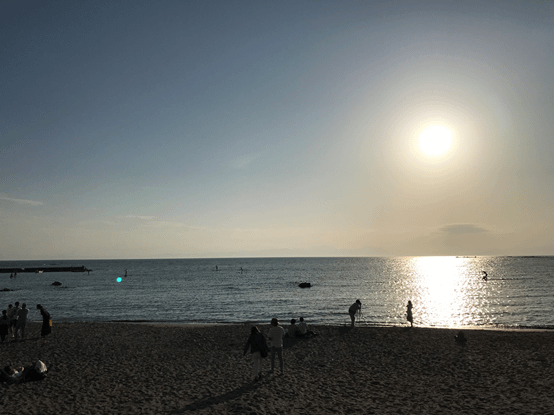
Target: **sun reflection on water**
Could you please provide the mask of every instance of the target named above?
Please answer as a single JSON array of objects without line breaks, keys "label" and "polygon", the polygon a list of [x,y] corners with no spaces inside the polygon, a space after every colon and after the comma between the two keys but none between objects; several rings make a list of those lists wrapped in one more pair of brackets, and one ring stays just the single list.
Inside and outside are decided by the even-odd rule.
[{"label": "sun reflection on water", "polygon": [[468,321],[469,316],[480,315],[483,304],[478,304],[475,292],[480,287],[480,281],[472,275],[477,272],[469,263],[469,259],[453,257],[418,257],[410,259],[410,267],[412,271],[412,289],[415,323],[419,321],[425,325],[436,326],[456,327],[465,324],[479,324],[479,321]]}]

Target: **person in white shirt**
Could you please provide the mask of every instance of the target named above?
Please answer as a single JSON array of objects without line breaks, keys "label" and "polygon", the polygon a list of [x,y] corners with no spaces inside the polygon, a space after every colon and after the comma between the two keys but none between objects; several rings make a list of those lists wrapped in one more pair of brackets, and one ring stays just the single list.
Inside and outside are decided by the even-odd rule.
[{"label": "person in white shirt", "polygon": [[349,314],[351,319],[351,323],[352,327],[354,327],[355,321],[355,315],[358,310],[361,310],[361,303],[359,299],[355,301],[355,303],[350,306],[349,310]]},{"label": "person in white shirt", "polygon": [[317,335],[316,333],[311,330],[309,330],[306,322],[305,322],[303,317],[299,317],[299,323],[296,325],[297,329],[297,337],[313,336]]},{"label": "person in white shirt", "polygon": [[271,320],[271,327],[269,331],[268,336],[271,346],[271,372],[275,371],[274,370],[275,364],[275,354],[277,354],[279,359],[280,365],[281,374],[284,374],[284,365],[282,353],[283,349],[283,338],[285,335],[285,331],[276,317]]},{"label": "person in white shirt", "polygon": [[17,313],[17,323],[15,327],[15,339],[17,342],[18,338],[18,334],[20,330],[21,332],[21,339],[24,339],[25,335],[25,328],[27,320],[27,316],[29,311],[26,307],[26,303],[22,303],[22,307]]}]

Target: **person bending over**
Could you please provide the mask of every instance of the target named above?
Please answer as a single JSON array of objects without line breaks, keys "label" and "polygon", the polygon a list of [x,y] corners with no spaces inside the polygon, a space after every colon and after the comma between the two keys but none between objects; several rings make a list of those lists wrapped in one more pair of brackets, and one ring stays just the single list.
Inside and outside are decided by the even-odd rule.
[{"label": "person bending over", "polygon": [[354,327],[355,323],[355,316],[358,311],[361,310],[361,303],[359,299],[355,301],[355,303],[351,305],[349,309],[349,313],[351,320],[351,326]]}]

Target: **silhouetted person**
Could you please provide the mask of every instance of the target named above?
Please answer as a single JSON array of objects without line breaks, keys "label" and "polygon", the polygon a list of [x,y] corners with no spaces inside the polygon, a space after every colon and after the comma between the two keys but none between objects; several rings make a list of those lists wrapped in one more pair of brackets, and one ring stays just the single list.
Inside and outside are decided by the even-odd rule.
[{"label": "silhouetted person", "polygon": [[300,337],[316,335],[316,333],[308,329],[307,323],[305,322],[303,317],[299,317],[299,323],[295,326],[297,326],[297,336]]},{"label": "silhouetted person", "polygon": [[289,328],[288,329],[286,335],[287,337],[291,337],[293,338],[297,336],[298,331],[298,327],[296,324],[296,319],[292,318],[294,319],[291,319]]},{"label": "silhouetted person", "polygon": [[482,279],[485,281],[489,280],[488,279],[488,275],[486,271],[482,271],[484,275]]},{"label": "silhouetted person", "polygon": [[45,310],[43,306],[39,304],[35,307],[39,310],[43,319],[43,322],[41,330],[41,337],[44,337],[51,333],[51,328],[50,321],[51,317],[49,313]]},{"label": "silhouetted person", "polygon": [[408,301],[407,308],[407,321],[409,321],[411,325],[412,328],[413,326],[413,317],[412,310],[413,306],[411,302],[412,301]]},{"label": "silhouetted person", "polygon": [[361,301],[358,299],[356,302],[349,307],[349,313],[351,320],[351,326],[354,327],[355,323],[355,315],[357,311],[361,310]]},{"label": "silhouetted person", "polygon": [[0,337],[2,344],[8,334],[8,333],[10,325],[10,319],[7,314],[7,310],[3,310],[1,315],[0,318]]},{"label": "silhouetted person", "polygon": [[253,365],[254,381],[262,380],[262,368],[263,358],[267,357],[268,351],[268,347],[264,337],[257,327],[251,327],[251,334],[248,339],[244,347],[244,356],[250,347],[250,349],[253,361]]},{"label": "silhouetted person", "polygon": [[282,351],[283,353],[283,338],[285,335],[285,331],[276,317],[271,320],[271,327],[269,331],[268,336],[271,346],[271,372],[273,373],[275,365],[275,354],[277,354],[279,359],[281,374],[284,374],[284,365]]},{"label": "silhouetted person", "polygon": [[18,338],[19,332],[21,332],[21,339],[23,340],[25,337],[25,328],[27,320],[28,313],[29,311],[26,307],[26,303],[23,303],[21,309],[18,310],[17,315],[17,322],[15,328],[15,339],[17,342]]}]

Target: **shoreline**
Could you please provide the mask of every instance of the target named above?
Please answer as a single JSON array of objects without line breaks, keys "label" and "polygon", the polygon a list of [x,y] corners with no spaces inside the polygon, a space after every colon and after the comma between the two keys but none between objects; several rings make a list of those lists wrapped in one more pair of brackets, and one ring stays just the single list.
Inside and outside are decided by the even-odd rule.
[{"label": "shoreline", "polygon": [[[99,324],[140,324],[164,327],[206,327],[229,326],[264,326],[269,325],[269,322],[252,322],[248,321],[240,322],[187,322],[165,321],[139,320],[117,320],[95,321],[72,321],[61,320],[52,322],[55,324],[71,324],[75,323],[84,324],[88,324],[92,323]],[[460,331],[468,330],[475,331],[488,331],[543,332],[550,332],[554,331],[554,326],[543,327],[527,326],[454,326],[450,327],[436,326],[414,326],[413,329],[455,330]],[[356,324],[356,328],[411,328],[406,324],[400,324],[396,325],[388,324],[372,324],[363,323]],[[313,326],[330,327],[349,327],[350,325],[346,323],[338,324],[328,324],[312,323]],[[36,324],[40,324],[40,320],[27,320]],[[284,326],[289,325],[286,322]]]}]

